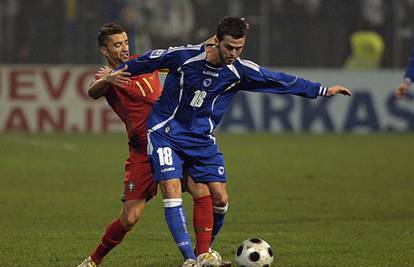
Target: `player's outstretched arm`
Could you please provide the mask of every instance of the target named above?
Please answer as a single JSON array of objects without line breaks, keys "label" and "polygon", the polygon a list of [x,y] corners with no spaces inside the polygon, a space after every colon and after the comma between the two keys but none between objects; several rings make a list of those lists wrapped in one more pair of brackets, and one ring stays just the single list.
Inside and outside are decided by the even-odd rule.
[{"label": "player's outstretched arm", "polygon": [[394,93],[395,97],[400,98],[404,97],[407,93],[408,92],[409,84],[405,82],[404,82],[400,84],[396,87],[396,88]]},{"label": "player's outstretched arm", "polygon": [[351,96],[352,94],[352,92],[348,89],[342,86],[336,85],[335,86],[329,87],[327,92],[326,95],[327,96],[329,97],[339,93],[340,94],[347,96]]},{"label": "player's outstretched arm", "polygon": [[123,68],[113,72],[111,68],[105,66],[100,69],[96,75],[98,79],[92,83],[88,89],[88,94],[91,98],[96,99],[104,95],[106,91],[110,85],[114,85],[119,87],[123,87],[126,84],[130,82],[130,78],[128,78],[131,74],[126,71],[128,67],[126,64]]}]

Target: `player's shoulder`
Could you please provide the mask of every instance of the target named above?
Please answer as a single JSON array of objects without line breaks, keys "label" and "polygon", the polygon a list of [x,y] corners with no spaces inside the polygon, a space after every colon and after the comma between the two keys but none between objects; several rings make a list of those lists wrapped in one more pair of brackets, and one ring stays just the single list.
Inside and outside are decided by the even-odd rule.
[{"label": "player's shoulder", "polygon": [[259,65],[252,61],[239,58],[238,59],[234,61],[232,65],[227,65],[227,68],[232,72],[238,77],[240,78],[241,77],[245,74],[251,75],[255,73],[259,73],[261,72],[261,68]]},{"label": "player's shoulder", "polygon": [[204,46],[203,44],[195,45],[188,44],[188,45],[174,47],[170,47],[167,49],[158,49],[151,51],[151,52],[149,56],[152,60],[153,59],[159,58],[165,56],[173,56],[177,58],[182,60],[190,58],[194,56],[203,52],[204,52]]},{"label": "player's shoulder", "polygon": [[201,51],[204,51],[204,44],[192,45],[193,44],[188,44],[186,45],[174,47],[169,47],[167,51],[167,53],[178,52],[197,53]]},{"label": "player's shoulder", "polygon": [[255,71],[260,72],[260,68],[261,68],[258,64],[250,60],[248,60],[239,58],[235,61],[234,65],[238,67],[238,68],[245,69],[250,69]]}]

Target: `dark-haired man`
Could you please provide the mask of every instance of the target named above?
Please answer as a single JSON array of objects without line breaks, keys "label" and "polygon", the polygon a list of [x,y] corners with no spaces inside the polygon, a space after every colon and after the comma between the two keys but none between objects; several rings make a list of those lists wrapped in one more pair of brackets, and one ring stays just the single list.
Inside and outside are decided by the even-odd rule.
[{"label": "dark-haired man", "polygon": [[150,162],[146,154],[147,139],[146,134],[146,122],[153,105],[160,95],[162,90],[157,71],[129,78],[128,74],[124,72],[126,68],[112,73],[113,68],[137,56],[130,57],[127,32],[120,26],[114,23],[107,23],[102,26],[98,35],[99,50],[106,60],[109,66],[102,67],[95,75],[95,79],[88,88],[88,95],[95,99],[105,97],[108,103],[124,123],[128,135],[129,157],[125,162],[124,192],[122,211],[118,218],[108,225],[102,237],[100,242],[90,256],[81,263],[78,267],[94,267],[101,263],[102,259],[116,246],[122,241],[127,232],[131,230],[139,219],[144,209],[146,202],[156,195],[157,184],[152,179],[152,172]]},{"label": "dark-haired man", "polygon": [[[228,195],[226,189],[226,175],[223,155],[218,149],[214,135],[214,130],[230,105],[232,99],[238,91],[262,92],[280,94],[291,94],[311,98],[319,96],[331,96],[336,94],[351,95],[350,91],[342,86],[324,87],[317,83],[283,73],[271,71],[239,57],[245,44],[248,25],[243,19],[232,17],[225,17],[218,24],[214,45],[203,44],[194,46],[190,45],[162,50],[149,51],[139,58],[128,62],[118,67],[118,71],[128,66],[128,72],[135,75],[151,72],[158,69],[170,69],[164,84],[164,89],[160,98],[154,106],[148,121],[148,150],[153,166],[153,179],[159,183],[162,193],[166,220],[174,239],[185,259],[190,261],[191,240],[185,226],[186,222],[182,206],[181,183],[183,168],[192,176],[195,182],[207,184],[212,195],[214,208],[214,223],[213,236],[223,222],[228,205]],[[202,267],[204,260],[210,256],[200,255],[197,260]]]}]

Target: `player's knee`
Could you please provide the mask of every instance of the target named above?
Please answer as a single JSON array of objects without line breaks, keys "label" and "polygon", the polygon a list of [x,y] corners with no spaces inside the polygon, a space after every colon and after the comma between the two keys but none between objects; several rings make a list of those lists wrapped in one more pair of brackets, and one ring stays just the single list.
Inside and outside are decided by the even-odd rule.
[{"label": "player's knee", "polygon": [[228,194],[225,192],[221,192],[223,193],[217,193],[213,194],[212,198],[213,202],[213,205],[219,207],[223,207],[227,206],[228,202]]},{"label": "player's knee", "polygon": [[160,187],[164,198],[177,198],[181,197],[181,184],[179,179],[170,179],[172,180],[168,180],[160,182]]},{"label": "player's knee", "polygon": [[121,216],[121,222],[125,228],[127,230],[131,230],[139,220],[139,214],[133,213],[123,213]]},{"label": "player's knee", "polygon": [[190,188],[189,189],[190,193],[193,197],[195,199],[207,196],[211,195],[210,194],[210,192],[208,186],[204,184],[196,184],[198,185]]}]

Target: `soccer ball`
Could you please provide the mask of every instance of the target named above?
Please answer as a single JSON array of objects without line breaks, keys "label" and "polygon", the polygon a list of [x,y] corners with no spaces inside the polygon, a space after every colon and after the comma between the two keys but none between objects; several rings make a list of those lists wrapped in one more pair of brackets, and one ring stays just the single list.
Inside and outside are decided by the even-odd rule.
[{"label": "soccer ball", "polygon": [[261,239],[257,238],[254,238],[243,241],[237,250],[236,256],[236,260],[239,267],[269,267],[273,261],[273,255],[274,257],[273,251],[269,244],[265,241]]}]

